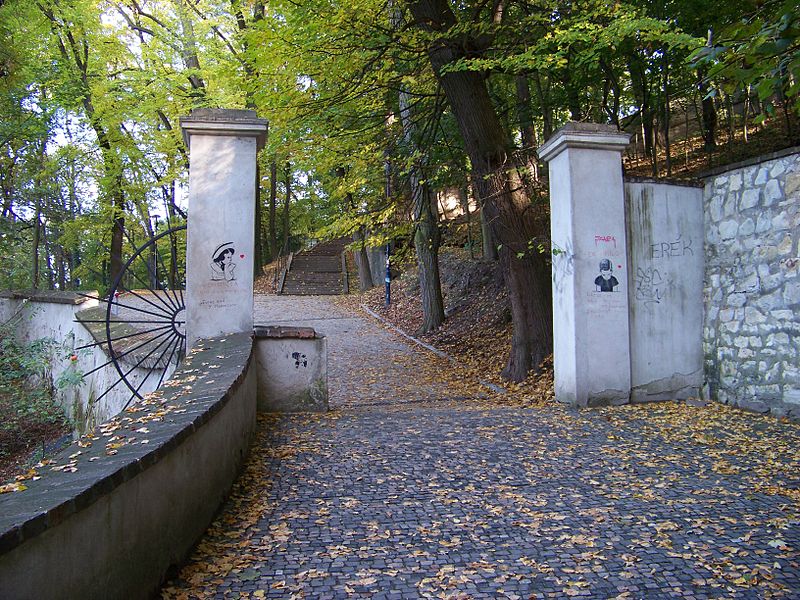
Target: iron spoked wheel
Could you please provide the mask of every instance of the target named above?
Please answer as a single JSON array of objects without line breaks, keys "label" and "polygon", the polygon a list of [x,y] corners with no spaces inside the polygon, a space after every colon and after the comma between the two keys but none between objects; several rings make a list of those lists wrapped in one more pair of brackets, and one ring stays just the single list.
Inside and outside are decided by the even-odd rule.
[{"label": "iron spoked wheel", "polygon": [[[172,241],[181,234],[183,243],[179,245],[185,248],[185,225],[165,231],[143,245],[130,257],[111,289],[106,314],[106,336],[109,355],[121,379],[132,393],[127,405],[135,398],[142,398],[141,390],[149,378],[143,378],[137,383],[132,380],[131,375],[135,369],[142,367],[161,372],[155,388],[160,386],[172,364],[176,365],[185,357],[186,347],[184,290],[185,286],[185,269],[180,269],[176,255],[165,261],[158,242],[169,235]],[[130,326],[138,331],[128,333],[126,328],[115,324]],[[126,357],[134,358],[123,363],[121,359]],[[174,242],[170,247],[175,248]]]},{"label": "iron spoked wheel", "polygon": [[164,231],[136,249],[127,261],[110,289],[105,308],[105,338],[87,346],[104,346],[109,358],[107,362],[84,374],[84,377],[113,363],[119,378],[106,388],[93,402],[98,402],[123,382],[131,394],[122,409],[126,409],[133,401],[158,388],[183,359],[186,353],[185,271],[186,224]]}]

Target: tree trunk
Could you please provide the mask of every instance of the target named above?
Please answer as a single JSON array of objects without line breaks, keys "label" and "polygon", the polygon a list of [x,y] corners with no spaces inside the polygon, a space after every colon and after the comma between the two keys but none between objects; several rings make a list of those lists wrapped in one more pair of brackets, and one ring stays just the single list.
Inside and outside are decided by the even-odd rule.
[{"label": "tree trunk", "polygon": [[527,75],[517,75],[515,79],[516,87],[517,113],[520,129],[523,154],[526,166],[528,176],[530,179],[531,183],[538,181],[538,167],[536,155],[536,134],[534,126],[531,105],[531,95],[529,83]]},{"label": "tree trunk", "polygon": [[498,250],[493,238],[491,227],[486,217],[486,211],[481,209],[481,225],[483,257],[486,260],[496,261],[499,260]]},{"label": "tree trunk", "polygon": [[718,120],[716,109],[714,105],[714,99],[706,97],[708,91],[707,86],[704,80],[704,74],[701,72],[698,88],[701,99],[701,126],[704,142],[704,149],[708,152],[713,152],[716,148],[716,131]]},{"label": "tree trunk", "polygon": [[[502,376],[513,381],[520,381],[552,351],[552,305],[549,269],[542,253],[528,251],[528,242],[537,237],[536,221],[533,217],[531,204],[524,190],[519,173],[510,160],[511,145],[492,104],[483,75],[473,71],[441,73],[443,67],[466,55],[465,45],[445,39],[433,40],[428,50],[433,69],[447,97],[465,144],[465,148],[472,164],[475,185],[495,237],[501,245],[500,258],[511,301],[513,327],[512,350]],[[446,32],[456,25],[456,19],[446,0],[417,0],[409,4],[415,20],[428,30]]]},{"label": "tree trunk", "polygon": [[668,55],[666,49],[663,52],[663,84],[664,106],[664,121],[663,125],[665,153],[665,165],[667,177],[672,177],[671,143],[670,138],[670,128],[671,114],[670,105],[669,82],[669,68]]},{"label": "tree trunk", "polygon": [[122,257],[122,252],[124,240],[124,202],[122,190],[114,190],[112,207],[114,215],[113,219],[111,245],[109,256],[110,260],[109,285],[112,285],[121,274],[123,270],[124,265]]},{"label": "tree trunk", "polygon": [[67,289],[66,273],[65,266],[67,254],[63,246],[59,245],[57,247],[57,281],[59,290],[63,290]]},{"label": "tree trunk", "polygon": [[32,262],[31,285],[33,290],[39,289],[40,277],[40,263],[39,259],[40,255],[39,251],[41,236],[41,201],[37,193],[36,203],[35,204],[34,225],[32,245]]},{"label": "tree trunk", "polygon": [[469,249],[471,259],[475,260],[474,247],[474,242],[472,234],[472,217],[469,204],[469,197],[467,188],[463,186],[459,188],[459,198],[462,209],[464,212],[466,220],[467,232],[467,242]]},{"label": "tree trunk", "polygon": [[290,163],[288,161],[285,165],[284,182],[285,180],[285,191],[286,193],[283,214],[283,247],[280,254],[289,254],[289,231],[290,215],[291,183],[292,176]]},{"label": "tree trunk", "polygon": [[277,236],[276,208],[277,202],[277,163],[274,156],[270,163],[270,186],[269,209],[269,237],[270,259],[275,260],[279,257],[280,251],[278,247]]},{"label": "tree trunk", "polygon": [[552,104],[550,101],[550,85],[548,80],[547,85],[543,87],[539,71],[533,72],[533,79],[537,93],[539,105],[542,113],[543,121],[543,138],[545,142],[552,136],[554,127],[553,124],[553,115]]},{"label": "tree trunk", "polygon": [[438,255],[441,238],[438,226],[438,216],[429,186],[426,181],[421,181],[419,176],[425,177],[418,168],[414,167],[411,174],[411,184],[415,222],[414,243],[417,257],[423,318],[423,322],[418,333],[425,333],[439,328],[445,320],[443,299],[441,289]]},{"label": "tree trunk", "polygon": [[639,107],[639,112],[642,129],[642,135],[644,143],[644,154],[652,159],[655,151],[654,136],[653,111],[651,99],[650,88],[647,79],[646,67],[642,58],[634,53],[629,56],[629,71],[631,79],[631,86],[635,100]]},{"label": "tree trunk", "polygon": [[580,94],[574,83],[572,76],[575,68],[573,64],[571,47],[567,54],[567,65],[563,72],[564,74],[562,82],[566,92],[568,108],[569,108],[571,120],[576,121],[581,121],[583,117]]},{"label": "tree trunk", "polygon": [[367,251],[364,245],[365,236],[363,226],[353,233],[353,239],[356,244],[354,255],[358,271],[359,283],[359,287],[362,292],[372,288],[374,285],[372,278]]},{"label": "tree trunk", "polygon": [[44,244],[46,273],[47,275],[48,289],[52,290],[55,289],[55,278],[54,280],[55,270],[53,267],[52,258],[53,260],[51,245],[47,225],[42,225],[42,237]]},{"label": "tree trunk", "polygon": [[[409,181],[413,210],[414,228],[414,242],[417,260],[423,318],[423,322],[418,333],[425,333],[439,328],[445,320],[443,299],[441,289],[438,254],[441,238],[438,226],[438,210],[424,173],[426,161],[426,150],[421,147],[415,125],[411,117],[410,96],[406,91],[401,89],[398,96],[399,112],[405,145],[409,152],[420,157],[414,160],[409,173]],[[402,29],[402,18],[399,11],[392,11],[392,24],[397,29]]]},{"label": "tree trunk", "polygon": [[253,272],[254,278],[258,277],[262,274],[263,256],[264,258],[262,239],[263,238],[262,215],[263,210],[261,196],[260,168],[257,163],[255,178],[255,195],[254,252]]}]

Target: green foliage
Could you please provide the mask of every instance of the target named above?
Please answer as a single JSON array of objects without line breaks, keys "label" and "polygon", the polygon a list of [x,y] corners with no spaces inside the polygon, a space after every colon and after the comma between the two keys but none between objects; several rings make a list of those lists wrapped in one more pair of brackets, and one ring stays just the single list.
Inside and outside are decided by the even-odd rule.
[{"label": "green foliage", "polygon": [[771,0],[764,3],[754,12],[722,29],[713,45],[705,46],[692,53],[693,66],[705,70],[709,81],[716,82],[729,94],[749,88],[755,90],[767,113],[774,113],[774,100],[786,98],[795,112],[800,113],[800,13],[794,0]]},{"label": "green foliage", "polygon": [[49,381],[50,359],[55,348],[55,342],[50,339],[42,339],[27,343],[18,341],[14,335],[16,318],[0,325],[0,408],[2,408],[2,420],[0,420],[0,457],[6,456],[25,446],[32,432],[66,426],[67,421],[62,408],[53,402],[51,381]]}]

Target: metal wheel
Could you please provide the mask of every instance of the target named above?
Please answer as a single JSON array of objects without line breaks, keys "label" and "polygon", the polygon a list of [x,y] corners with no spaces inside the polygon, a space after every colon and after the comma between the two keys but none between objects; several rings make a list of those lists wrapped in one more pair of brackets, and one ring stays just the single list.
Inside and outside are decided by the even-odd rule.
[{"label": "metal wheel", "polygon": [[123,382],[131,394],[122,410],[128,407],[133,401],[158,388],[184,357],[186,352],[185,313],[185,246],[186,224],[163,232],[137,248],[127,261],[112,286],[105,302],[105,319],[86,321],[105,326],[105,339],[79,347],[105,346],[109,360],[84,374],[85,377],[112,363],[120,377],[93,401],[100,400]]}]

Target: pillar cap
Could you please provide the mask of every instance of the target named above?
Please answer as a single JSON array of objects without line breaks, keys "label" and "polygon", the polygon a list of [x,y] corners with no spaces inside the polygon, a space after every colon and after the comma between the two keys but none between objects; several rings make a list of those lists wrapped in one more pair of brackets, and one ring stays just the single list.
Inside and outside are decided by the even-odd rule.
[{"label": "pillar cap", "polygon": [[615,151],[622,153],[629,142],[631,135],[620,131],[613,125],[591,123],[569,122],[557,131],[549,140],[539,147],[537,152],[541,160],[550,161],[567,148],[579,148]]},{"label": "pillar cap", "polygon": [[257,117],[256,110],[245,110],[210,108],[193,109],[189,116],[180,118],[180,124],[184,140],[188,148],[191,134],[237,137],[252,137],[256,138],[258,149],[264,148],[268,130],[268,121]]}]

